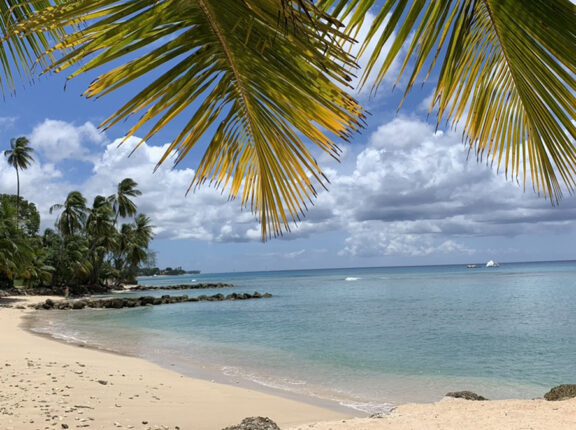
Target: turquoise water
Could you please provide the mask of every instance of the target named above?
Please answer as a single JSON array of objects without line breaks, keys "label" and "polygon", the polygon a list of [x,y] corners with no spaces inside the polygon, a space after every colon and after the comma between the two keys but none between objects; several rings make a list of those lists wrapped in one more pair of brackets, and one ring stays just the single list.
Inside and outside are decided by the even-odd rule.
[{"label": "turquoise water", "polygon": [[[241,302],[192,303],[136,309],[44,313],[35,322],[36,330],[126,353],[138,355],[184,372],[234,383],[251,383],[304,395],[327,399],[367,412],[386,410],[390,405],[410,401],[436,401],[448,391],[470,389],[492,398],[528,398],[542,396],[553,384],[573,383],[576,369],[576,262],[508,264],[494,269],[451,266],[321,270],[208,275],[141,279],[140,283],[154,285],[218,281],[235,283],[237,292],[271,292],[274,298]],[[171,292],[190,295],[211,294],[210,290]]]}]

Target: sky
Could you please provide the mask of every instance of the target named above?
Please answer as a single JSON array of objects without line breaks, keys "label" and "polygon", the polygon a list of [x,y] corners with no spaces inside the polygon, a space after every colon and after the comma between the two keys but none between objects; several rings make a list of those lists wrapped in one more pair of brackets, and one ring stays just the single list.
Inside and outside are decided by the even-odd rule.
[{"label": "sky", "polygon": [[[436,129],[434,120],[428,118],[428,102],[434,86],[425,82],[415,92],[401,110],[396,112],[402,93],[387,81],[374,98],[365,90],[356,94],[369,110],[368,126],[348,144],[342,143],[343,155],[339,163],[316,151],[318,159],[330,180],[328,191],[322,191],[302,222],[282,237],[262,243],[258,224],[254,215],[216,189],[204,188],[185,196],[203,151],[199,148],[174,170],[167,163],[153,173],[155,165],[178,130],[178,123],[174,124],[146,143],[134,137],[118,147],[128,126],[121,124],[103,133],[97,126],[139,89],[138,84],[96,101],[84,99],[81,94],[94,76],[79,78],[65,85],[65,76],[46,76],[33,83],[20,85],[15,96],[7,96],[0,104],[0,150],[8,149],[11,137],[28,136],[35,151],[35,163],[21,174],[21,192],[24,198],[35,203],[41,212],[42,228],[53,227],[56,214],[49,214],[50,205],[62,202],[70,191],[79,190],[91,201],[97,194],[110,195],[123,178],[130,177],[137,181],[143,194],[136,201],[140,210],[151,217],[157,235],[151,246],[156,253],[158,265],[213,272],[378,266],[445,264],[463,264],[493,259],[500,262],[576,259],[576,197],[568,196],[556,207],[527,188],[506,178],[493,167],[469,157],[459,131]],[[16,174],[0,156],[0,193],[16,193]],[[139,142],[139,148],[129,155]]]}]

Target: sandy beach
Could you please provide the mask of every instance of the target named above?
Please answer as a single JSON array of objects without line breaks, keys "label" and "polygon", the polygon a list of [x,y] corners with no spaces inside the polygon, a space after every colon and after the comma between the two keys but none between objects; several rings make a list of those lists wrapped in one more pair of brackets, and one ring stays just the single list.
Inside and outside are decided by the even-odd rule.
[{"label": "sandy beach", "polygon": [[[240,423],[243,418],[250,416],[267,416],[285,427],[308,422],[346,418],[337,412],[252,390],[186,377],[143,360],[62,343],[29,333],[21,327],[22,316],[31,310],[0,308],[0,385],[0,430],[34,430],[71,428],[102,429],[128,428],[141,429],[176,429],[213,430]],[[33,300],[44,299],[36,296]]]},{"label": "sandy beach", "polygon": [[571,430],[576,429],[576,399],[554,402],[548,402],[544,400],[517,400],[473,401],[446,398],[439,402],[431,404],[408,404],[400,406],[393,411],[391,415],[376,419],[353,419],[316,423],[290,427],[290,430],[446,430]]},{"label": "sandy beach", "polygon": [[0,308],[0,342],[2,346],[0,357],[0,430],[34,430],[70,428],[105,429],[125,428],[144,429],[171,429],[216,430],[238,423],[247,416],[267,416],[279,424],[282,429],[301,430],[369,430],[448,429],[565,430],[576,428],[576,399],[558,402],[539,400],[512,400],[477,402],[447,398],[433,404],[408,404],[398,407],[391,415],[381,418],[352,418],[335,411],[257,391],[186,377],[138,358],[128,357],[59,342],[27,332],[21,327],[22,319],[30,310]]}]

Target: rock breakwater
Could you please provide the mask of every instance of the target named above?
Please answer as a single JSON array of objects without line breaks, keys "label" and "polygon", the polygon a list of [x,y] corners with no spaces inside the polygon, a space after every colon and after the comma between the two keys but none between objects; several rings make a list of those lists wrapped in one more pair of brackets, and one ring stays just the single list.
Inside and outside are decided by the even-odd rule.
[{"label": "rock breakwater", "polygon": [[139,285],[129,288],[130,291],[139,291],[170,290],[185,290],[208,289],[231,288],[235,285],[224,283],[201,283],[199,284],[185,284],[166,286],[149,286]]},{"label": "rock breakwater", "polygon": [[210,295],[204,295],[196,297],[190,297],[186,295],[180,296],[175,296],[165,295],[160,297],[144,296],[136,298],[127,297],[125,298],[91,298],[76,300],[56,300],[48,299],[30,307],[40,310],[79,310],[88,308],[111,309],[132,308],[146,306],[155,306],[159,305],[192,302],[212,302],[223,301],[246,300],[268,298],[273,296],[268,293],[255,293],[235,293],[227,295],[220,294]]}]

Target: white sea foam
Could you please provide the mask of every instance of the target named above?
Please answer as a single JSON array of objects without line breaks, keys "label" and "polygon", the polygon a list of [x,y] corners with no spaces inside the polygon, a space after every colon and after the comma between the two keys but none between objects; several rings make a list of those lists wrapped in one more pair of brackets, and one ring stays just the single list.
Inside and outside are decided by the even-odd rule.
[{"label": "white sea foam", "polygon": [[[89,342],[71,335],[60,333],[53,332],[52,330],[39,328],[33,328],[32,331],[43,334],[47,334],[56,339],[62,340],[68,343],[72,343],[79,344],[77,343],[86,344]],[[49,322],[50,325],[53,325],[53,322]]]},{"label": "white sea foam", "polygon": [[347,277],[346,276],[345,281],[356,281],[362,278],[352,277]]},{"label": "white sea foam", "polygon": [[[388,403],[365,402],[352,400],[342,400],[343,397],[349,397],[347,391],[337,389],[332,391],[332,393],[326,392],[320,394],[304,380],[290,378],[286,377],[276,378],[263,376],[251,371],[234,366],[224,366],[220,369],[224,375],[234,378],[241,378],[268,388],[302,394],[320,399],[332,401],[336,402],[342,406],[356,410],[370,415],[375,414],[388,415],[395,409],[395,405]],[[338,395],[343,393],[343,396]]]},{"label": "white sea foam", "polygon": [[377,414],[387,415],[391,413],[395,409],[394,405],[387,403],[361,402],[339,402],[343,406],[348,407],[361,412],[364,412],[370,415]]}]

